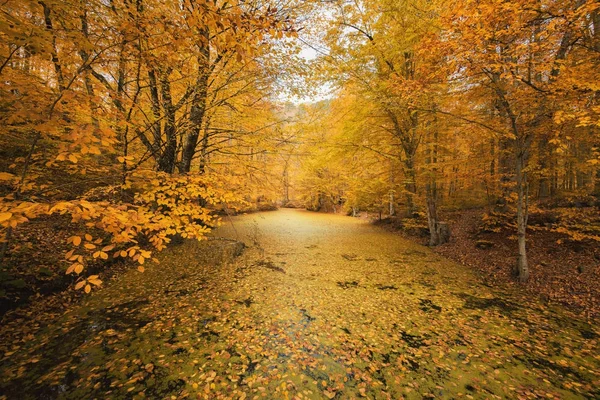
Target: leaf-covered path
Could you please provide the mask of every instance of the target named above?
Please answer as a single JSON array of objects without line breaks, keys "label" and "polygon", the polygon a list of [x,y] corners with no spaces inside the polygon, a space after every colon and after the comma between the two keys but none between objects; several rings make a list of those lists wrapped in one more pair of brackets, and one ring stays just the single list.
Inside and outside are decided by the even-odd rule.
[{"label": "leaf-covered path", "polygon": [[467,269],[443,259],[427,249],[357,219],[289,210],[238,217],[214,234],[244,241],[249,247],[234,262],[215,266],[214,251],[237,252],[234,245],[217,240],[199,245],[191,242],[164,251],[161,264],[148,267],[144,274],[132,271],[84,300],[83,304],[56,318],[38,317],[17,336],[17,320],[2,327],[2,357],[0,392],[8,398],[198,398],[217,399],[354,398],[389,399],[410,398],[591,398],[600,396],[598,329],[571,315],[482,285]]}]

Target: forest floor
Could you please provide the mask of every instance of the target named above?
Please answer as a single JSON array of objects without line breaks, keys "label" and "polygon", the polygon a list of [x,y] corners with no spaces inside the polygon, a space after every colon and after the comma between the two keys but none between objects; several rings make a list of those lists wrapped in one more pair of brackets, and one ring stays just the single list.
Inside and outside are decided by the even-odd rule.
[{"label": "forest floor", "polygon": [[319,399],[324,398],[416,399],[427,398],[599,398],[600,364],[598,327],[562,308],[552,307],[505,287],[499,291],[484,283],[474,272],[408,240],[358,219],[296,210],[285,210],[236,217],[214,235],[244,241],[248,247],[237,259],[235,242],[216,240],[202,243],[186,242],[162,252],[160,265],[149,265],[144,273],[129,270],[103,287],[59,312],[48,312],[45,301],[35,301],[6,315],[0,330],[0,399],[93,398]]},{"label": "forest floor", "polygon": [[[528,233],[528,256],[530,271],[530,280],[525,284],[519,283],[512,274],[512,268],[516,259],[517,239],[514,232],[508,229],[502,229],[497,232],[485,231],[482,227],[482,210],[475,210],[446,213],[445,218],[451,226],[451,239],[449,243],[433,248],[434,252],[468,267],[476,272],[483,282],[495,286],[507,286],[525,293],[544,302],[558,303],[592,320],[600,318],[600,246],[596,243],[574,242],[569,240],[566,235],[539,228],[532,224]],[[384,220],[376,224],[395,230],[401,230],[399,222],[392,220]],[[404,236],[423,244],[427,243],[428,238],[418,236],[413,233]],[[478,242],[491,247],[478,248]]]}]

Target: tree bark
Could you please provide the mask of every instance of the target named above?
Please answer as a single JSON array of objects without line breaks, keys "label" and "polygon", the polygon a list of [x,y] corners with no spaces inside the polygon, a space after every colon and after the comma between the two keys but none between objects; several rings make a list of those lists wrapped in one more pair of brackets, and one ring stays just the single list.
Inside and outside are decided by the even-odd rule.
[{"label": "tree bark", "polygon": [[[182,159],[179,168],[181,173],[188,173],[191,169],[191,164],[195,153],[206,112],[206,100],[208,92],[208,81],[211,73],[210,62],[210,48],[208,44],[209,36],[207,29],[201,32],[204,40],[199,44],[200,52],[197,58],[198,66],[197,74],[190,114],[190,126],[184,140],[182,152]],[[207,147],[208,142],[207,131],[203,138],[203,144],[205,141]],[[202,169],[206,168],[204,163]],[[206,164],[206,159],[202,161]]]},{"label": "tree bark", "polygon": [[170,80],[169,82],[170,69],[161,74],[160,84],[161,88],[162,106],[165,118],[164,130],[165,138],[165,145],[160,154],[158,161],[158,170],[164,172],[173,173],[175,169],[177,146],[177,141],[175,121],[175,108],[172,102]]},{"label": "tree bark", "polygon": [[517,156],[516,165],[517,195],[518,195],[517,204],[517,219],[518,241],[518,255],[516,271],[518,277],[521,282],[527,281],[529,277],[529,271],[526,247],[526,233],[528,214],[528,206],[527,179],[524,170],[526,158],[525,151],[520,151]]}]

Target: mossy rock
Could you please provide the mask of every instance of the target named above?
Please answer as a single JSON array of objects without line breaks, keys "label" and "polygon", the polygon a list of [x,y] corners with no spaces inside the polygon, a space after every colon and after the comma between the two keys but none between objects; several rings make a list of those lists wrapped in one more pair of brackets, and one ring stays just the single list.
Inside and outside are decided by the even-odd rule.
[{"label": "mossy rock", "polygon": [[491,249],[495,245],[493,242],[484,240],[478,240],[475,245],[475,247],[479,249],[486,250]]}]

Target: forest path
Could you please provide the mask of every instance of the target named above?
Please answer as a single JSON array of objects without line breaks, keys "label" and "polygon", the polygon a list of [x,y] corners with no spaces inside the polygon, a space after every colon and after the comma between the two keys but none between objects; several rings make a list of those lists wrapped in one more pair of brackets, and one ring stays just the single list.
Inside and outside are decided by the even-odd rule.
[{"label": "forest path", "polygon": [[86,298],[82,304],[49,321],[35,324],[23,335],[10,337],[10,327],[3,327],[2,336],[21,344],[2,359],[0,391],[10,398],[202,398],[211,399],[362,398],[377,399],[424,398],[599,398],[598,329],[564,311],[525,301],[516,295],[487,288],[467,269],[442,258],[425,248],[357,219],[297,210],[285,210],[236,217],[215,232],[215,236],[241,239],[250,247],[233,262],[216,266],[207,255],[217,250],[230,251],[227,241],[189,242],[169,248],[160,256],[162,264],[149,266],[143,274],[132,270]]}]

